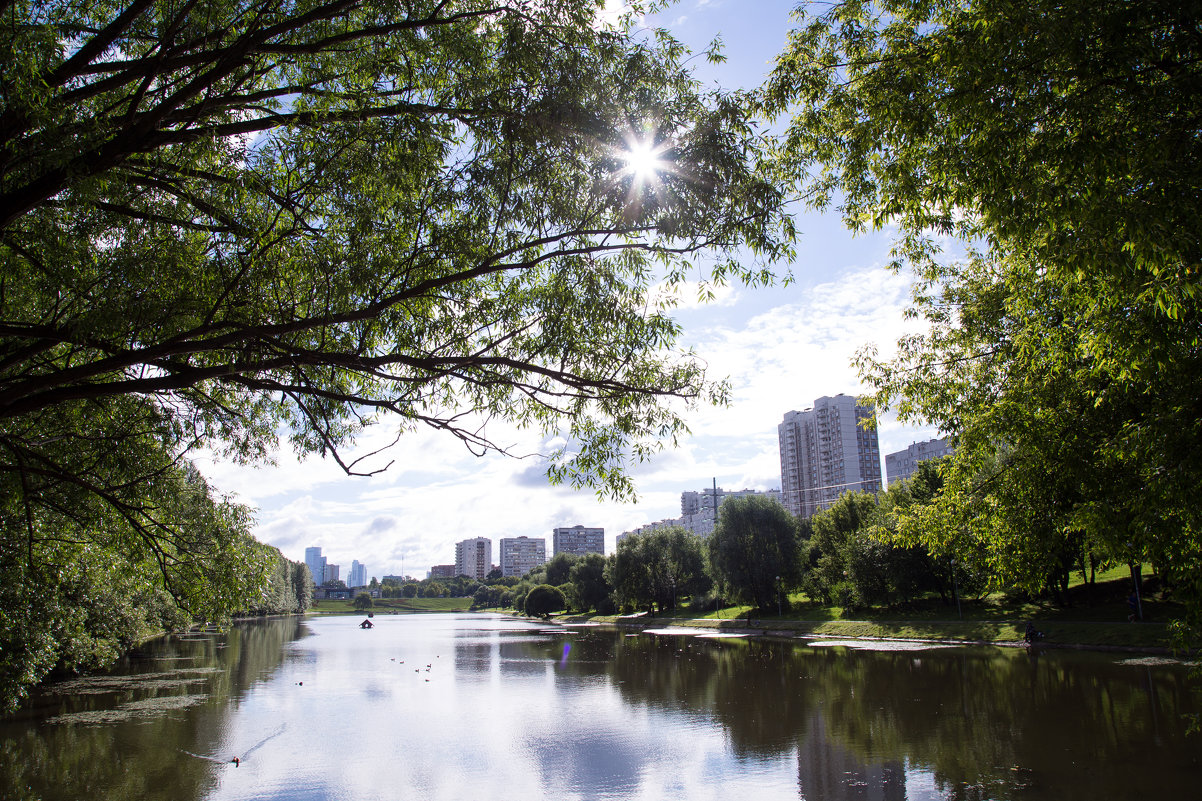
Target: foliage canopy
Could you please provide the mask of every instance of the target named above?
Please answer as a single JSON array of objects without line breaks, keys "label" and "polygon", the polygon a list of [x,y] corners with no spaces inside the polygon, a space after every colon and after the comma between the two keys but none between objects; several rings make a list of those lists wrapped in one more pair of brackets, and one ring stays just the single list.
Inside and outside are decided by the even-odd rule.
[{"label": "foliage canopy", "polygon": [[761,609],[768,609],[801,584],[803,573],[798,522],[778,500],[760,496],[728,497],[719,508],[718,524],[706,543],[710,572],[720,592],[736,600],[748,602]]},{"label": "foliage canopy", "polygon": [[560,588],[549,584],[542,584],[534,586],[526,595],[524,602],[524,610],[527,615],[546,618],[555,612],[565,610],[568,606],[566,597]]},{"label": "foliage canopy", "polygon": [[669,526],[642,533],[630,534],[623,538],[606,567],[606,576],[617,600],[621,603],[662,613],[674,609],[681,598],[703,593],[709,589],[712,580],[706,574],[703,542],[696,534],[680,526]]},{"label": "foliage canopy", "polygon": [[[564,437],[567,444],[549,455],[550,477],[621,496],[632,492],[622,466],[685,430],[675,399],[721,401],[727,389],[705,379],[700,362],[675,348],[670,296],[652,287],[680,285],[695,266],[714,280],[770,281],[766,266],[735,262],[744,247],[769,260],[787,253],[791,231],[776,188],[756,174],[759,141],[737,96],[702,92],[682,64],[683,49],[669,38],[598,23],[599,2],[292,0],[284,3],[21,0],[7,4],[0,40],[0,550],[17,597],[64,589],[69,566],[116,554],[195,616],[219,616],[238,609],[270,569],[246,540],[247,511],[216,498],[193,477],[185,455],[199,446],[242,460],[263,459],[285,436],[298,452],[326,454],[354,474],[378,468],[343,455],[358,431],[386,418],[400,435],[423,425],[451,433],[476,451],[504,448],[487,437],[490,417]],[[647,138],[663,149],[663,168],[653,181],[637,180],[620,156],[631,142]],[[5,617],[2,634],[16,636],[23,624]]]},{"label": "foliage canopy", "polygon": [[[882,407],[895,406],[902,419],[934,423],[954,438],[957,454],[944,470],[945,486],[933,506],[918,505],[902,533],[929,546],[933,556],[971,554],[1000,579],[1038,590],[1085,549],[1119,562],[1154,561],[1202,619],[1202,523],[1195,500],[1202,485],[1200,243],[1197,234],[1202,206],[1202,46],[1195,15],[1171,0],[1095,0],[1082,4],[996,0],[867,3],[851,0],[811,13],[804,9],[761,99],[767,112],[792,115],[778,163],[782,176],[802,182],[811,202],[824,207],[838,198],[846,220],[855,230],[898,225],[897,255],[917,272],[911,313],[926,322],[926,332],[904,339],[894,360],[863,352],[859,365]],[[965,255],[956,259],[943,249],[951,236]]]}]

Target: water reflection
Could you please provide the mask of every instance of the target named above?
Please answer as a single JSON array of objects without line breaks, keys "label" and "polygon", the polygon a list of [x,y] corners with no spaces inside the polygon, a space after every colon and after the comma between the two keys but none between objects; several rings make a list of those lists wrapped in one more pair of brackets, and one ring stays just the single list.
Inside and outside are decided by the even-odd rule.
[{"label": "water reflection", "polygon": [[496,616],[377,617],[376,629],[362,632],[353,618],[266,622],[207,639],[162,641],[106,680],[61,685],[19,716],[0,723],[0,783],[16,798],[328,799],[427,798],[699,799],[741,797],[825,800],[1034,799],[1190,797],[1202,776],[1196,740],[1186,740],[1182,714],[1194,708],[1181,665],[1062,651],[1036,656],[1000,648],[874,652],[745,639],[714,640],[586,629],[567,632]]},{"label": "water reflection", "polygon": [[216,747],[229,712],[255,683],[268,679],[286,656],[284,645],[304,633],[300,620],[288,619],[234,629],[226,634],[160,638],[127,657],[108,674],[62,682],[35,696],[31,705],[0,722],[0,787],[5,799],[201,799],[213,782],[216,764],[185,754],[188,750],[204,754]]}]

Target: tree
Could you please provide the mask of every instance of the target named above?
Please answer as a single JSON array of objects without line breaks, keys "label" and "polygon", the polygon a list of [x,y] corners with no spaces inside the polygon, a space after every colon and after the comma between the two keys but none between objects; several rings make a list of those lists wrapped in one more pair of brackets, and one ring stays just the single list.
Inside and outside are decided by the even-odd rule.
[{"label": "tree", "polygon": [[[815,15],[804,14],[762,97],[766,111],[793,115],[779,170],[801,180],[810,199],[822,206],[837,196],[852,228],[899,226],[898,253],[918,274],[911,312],[927,322],[927,332],[904,340],[892,361],[866,350],[859,363],[881,407],[896,406],[900,418],[934,423],[953,436],[957,453],[943,471],[946,485],[933,505],[917,507],[899,531],[940,557],[979,553],[996,579],[1037,590],[1053,585],[1084,549],[1120,562],[1154,560],[1188,603],[1192,622],[1202,624],[1202,520],[1195,499],[1202,484],[1200,257],[1197,229],[1202,209],[1202,150],[1198,133],[1202,54],[1195,18],[1175,2],[1012,3],[1006,0],[845,3]],[[967,256],[951,261],[936,246],[945,234],[957,236]]]},{"label": "tree", "polygon": [[569,570],[569,581],[572,586],[581,611],[596,610],[609,598],[612,588],[605,576],[606,557],[601,554],[589,553],[576,560]]},{"label": "tree", "polygon": [[[869,529],[879,522],[880,512],[876,495],[872,493],[850,492],[842,495],[828,508],[815,513],[809,520],[812,569],[805,576],[804,585],[808,595],[827,604],[836,603],[846,606],[872,604],[877,599],[867,597],[873,593],[858,594],[851,572],[851,563],[857,538],[867,538]],[[863,578],[868,565],[863,557],[868,553],[863,549],[856,560]]]},{"label": "tree", "polygon": [[[661,279],[678,286],[702,258],[712,280],[770,281],[766,264],[742,267],[748,251],[768,259],[788,253],[789,226],[779,192],[755,172],[760,142],[736,96],[698,92],[675,41],[597,22],[594,0],[541,3],[444,0],[257,3],[44,2],[9,3],[0,44],[0,547],[16,597],[54,592],[60,567],[82,549],[129,550],[158,567],[145,575],[197,614],[226,613],[255,593],[233,576],[262,578],[234,520],[219,526],[197,520],[242,515],[220,499],[176,515],[196,494],[182,489],[186,454],[202,446],[236,460],[261,460],[273,452],[282,431],[296,451],[334,458],[348,473],[369,473],[385,465],[346,455],[358,432],[386,420],[400,435],[426,425],[457,437],[476,452],[503,449],[483,433],[490,417],[564,437],[566,446],[548,455],[549,477],[621,496],[632,491],[622,467],[684,431],[676,399],[721,401],[727,387],[706,380],[699,360],[672,351],[678,327],[650,290]],[[663,166],[653,181],[637,179],[622,155],[641,139],[653,143]],[[24,624],[13,623],[0,636],[17,637]]]},{"label": "tree", "polygon": [[292,584],[296,597],[296,611],[301,612],[307,611],[312,603],[314,585],[311,574],[306,564],[302,562],[291,562],[292,568]]},{"label": "tree", "polygon": [[706,544],[712,577],[722,593],[737,600],[748,602],[761,609],[773,607],[790,590],[799,586],[803,576],[797,520],[777,501],[761,496],[745,496],[726,499],[719,508],[719,522]]},{"label": "tree", "polygon": [[[939,462],[926,461],[920,463],[912,476],[904,482],[892,482],[886,492],[878,494],[858,492],[845,493],[831,506],[814,514],[808,521],[811,568],[802,583],[808,595],[827,604],[837,603],[848,608],[898,604],[911,601],[929,592],[938,592],[946,603],[951,603],[950,564],[940,568],[922,545],[913,545],[897,537],[898,520],[913,511],[915,505],[931,503],[942,487]],[[966,567],[962,561],[959,571],[961,588],[980,588],[980,582],[965,581]]]},{"label": "tree", "polygon": [[[0,560],[6,571],[0,597],[0,705],[10,710],[53,668],[76,672],[104,667],[131,646],[161,631],[184,627],[195,619],[219,621],[254,607],[275,588],[279,553],[253,542],[247,532],[247,509],[214,497],[202,476],[190,465],[164,452],[149,434],[128,439],[124,454],[98,454],[99,441],[70,455],[81,478],[78,482],[59,481],[34,471],[24,478],[0,470]],[[126,462],[139,485],[114,487],[105,499],[96,498],[90,488],[112,477],[113,460]],[[127,524],[130,515],[146,514],[151,530],[145,533]],[[43,443],[46,449],[68,449],[71,443]],[[38,492],[36,498],[22,495],[26,489]]]},{"label": "tree", "polygon": [[310,607],[312,596],[312,581],[306,565],[302,562],[294,562],[285,558],[277,548],[254,542],[253,547],[264,554],[271,564],[266,581],[257,598],[249,599],[237,614],[270,615],[304,613]]},{"label": "tree", "polygon": [[[551,455],[550,476],[626,496],[631,486],[617,465],[684,430],[664,398],[722,398],[726,389],[705,382],[697,360],[665,357],[678,328],[647,295],[654,280],[680,283],[693,256],[714,257],[713,279],[768,280],[768,272],[739,266],[737,247],[779,256],[788,227],[778,191],[753,173],[757,139],[735,97],[699,95],[675,44],[596,23],[597,3],[586,0],[545,4],[457,2],[289,4],[270,7],[202,1],[175,9],[145,4],[17,4],[27,24],[6,27],[0,225],[6,281],[0,419],[30,422],[57,410],[92,416],[118,399],[153,404],[180,429],[178,445],[208,443],[246,459],[267,454],[282,423],[298,450],[331,456],[351,472],[371,469],[341,456],[357,431],[386,415],[404,432],[425,424],[459,437],[474,450],[496,449],[477,423],[490,416],[571,436],[572,444]],[[653,140],[663,165],[657,180],[639,184],[622,159],[631,141]],[[69,476],[71,467],[58,459],[46,466]]]},{"label": "tree", "polygon": [[475,608],[487,608],[500,607],[504,605],[504,598],[507,590],[505,585],[482,585],[474,592],[472,606]]},{"label": "tree", "polygon": [[547,618],[554,612],[561,611],[567,608],[567,601],[563,593],[558,587],[547,584],[542,584],[534,587],[526,594],[524,602],[525,615]]},{"label": "tree", "polygon": [[563,552],[552,555],[554,556],[544,564],[542,571],[545,583],[555,586],[559,586],[569,581],[571,570],[580,557],[575,554]]},{"label": "tree", "polygon": [[709,588],[710,581],[705,571],[704,553],[701,538],[681,526],[670,526],[643,533],[628,535],[620,542],[613,558],[606,566],[606,575],[619,602],[636,606],[643,606],[652,613],[673,610],[680,598],[704,592]]},{"label": "tree", "polygon": [[353,603],[354,609],[358,611],[365,611],[373,607],[373,602],[372,597],[366,592],[361,592],[356,595]]}]

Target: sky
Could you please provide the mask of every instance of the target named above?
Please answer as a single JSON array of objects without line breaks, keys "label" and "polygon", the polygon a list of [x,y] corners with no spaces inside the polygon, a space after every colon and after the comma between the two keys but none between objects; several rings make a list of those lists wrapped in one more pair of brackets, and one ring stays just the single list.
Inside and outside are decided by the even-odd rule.
[{"label": "sky", "polygon": [[[369,578],[405,574],[424,579],[431,565],[453,563],[455,542],[480,535],[493,540],[493,563],[499,563],[499,539],[526,535],[551,540],[553,527],[580,525],[605,528],[607,553],[613,552],[617,535],[649,522],[680,516],[680,493],[710,487],[763,490],[781,487],[777,427],[786,411],[809,408],[818,397],[866,391],[850,361],[858,350],[872,344],[888,356],[898,338],[915,326],[902,315],[909,296],[909,278],[887,271],[891,239],[887,232],[851,237],[836,214],[798,213],[800,235],[795,262],[775,267],[794,276],[791,285],[762,288],[726,287],[711,304],[684,304],[675,315],[683,329],[678,346],[695,350],[707,363],[709,379],[729,378],[733,392],[729,407],[697,407],[684,415],[692,434],[631,471],[639,496],[634,504],[599,499],[592,491],[550,486],[537,458],[475,457],[450,435],[422,431],[404,437],[381,458],[392,467],[372,477],[347,477],[335,462],[314,456],[299,461],[285,445],[272,466],[239,466],[208,456],[197,462],[217,490],[257,509],[254,535],[299,562],[308,546],[319,546],[345,578],[354,559],[366,565]],[[728,61],[716,66],[696,58],[697,73],[703,81],[732,89],[759,86],[784,42],[795,0],[684,0],[647,24],[664,25],[696,52],[720,35]],[[901,425],[887,413],[877,423],[882,456],[938,435],[937,431]],[[531,434],[490,422],[489,435],[520,453],[535,453],[545,444]],[[361,451],[369,451],[396,436],[383,424],[360,438]]]}]

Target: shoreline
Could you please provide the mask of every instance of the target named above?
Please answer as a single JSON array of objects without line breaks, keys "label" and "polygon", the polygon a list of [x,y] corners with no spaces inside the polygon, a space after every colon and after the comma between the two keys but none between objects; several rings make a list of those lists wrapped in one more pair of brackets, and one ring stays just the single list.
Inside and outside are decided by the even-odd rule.
[{"label": "shoreline", "polygon": [[[822,621],[746,619],[627,617],[565,615],[545,621],[567,628],[593,626],[671,634],[678,628],[680,636],[733,636],[796,641],[814,640],[920,644],[948,646],[993,646],[1009,648],[1060,649],[1173,656],[1186,660],[1197,657],[1198,652],[1176,653],[1169,645],[1135,641],[1119,642],[1087,641],[1095,638],[1067,638],[1054,636],[1058,631],[1064,634],[1090,627],[1102,638],[1112,639],[1127,632],[1147,637],[1149,626],[1154,626],[1161,636],[1167,638],[1167,626],[1154,623],[1041,623],[1046,637],[1028,645],[1022,638],[1023,624],[1011,621]],[[1127,625],[1144,627],[1143,631],[1126,629]]]}]

